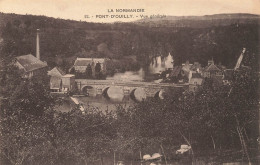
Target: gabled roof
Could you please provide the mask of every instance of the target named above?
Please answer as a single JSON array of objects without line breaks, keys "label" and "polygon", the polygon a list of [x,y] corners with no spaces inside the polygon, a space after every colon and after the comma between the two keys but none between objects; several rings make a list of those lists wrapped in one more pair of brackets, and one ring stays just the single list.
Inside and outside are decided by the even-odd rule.
[{"label": "gabled roof", "polygon": [[22,67],[23,67],[26,72],[36,70],[42,68],[47,67],[47,63],[43,62],[31,54],[27,54],[29,55],[25,55],[16,57],[17,62],[19,62]]},{"label": "gabled roof", "polygon": [[182,66],[175,66],[171,72],[170,75],[170,77],[178,76],[182,69]]},{"label": "gabled roof", "polygon": [[88,64],[92,64],[92,62],[96,63],[100,62],[98,63],[104,63],[105,59],[103,58],[77,58],[74,63],[74,66],[87,66]]},{"label": "gabled roof", "polygon": [[54,67],[52,70],[48,71],[48,75],[52,76],[61,77],[66,74],[65,73],[65,72],[59,68],[58,67]]},{"label": "gabled roof", "polygon": [[213,64],[206,66],[204,70],[205,71],[220,71],[222,70],[215,65],[216,64]]}]

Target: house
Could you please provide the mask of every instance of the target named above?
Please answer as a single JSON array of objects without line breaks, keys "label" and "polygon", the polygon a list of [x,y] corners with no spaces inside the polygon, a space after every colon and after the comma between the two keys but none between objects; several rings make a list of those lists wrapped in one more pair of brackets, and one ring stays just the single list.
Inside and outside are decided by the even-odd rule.
[{"label": "house", "polygon": [[191,74],[189,81],[189,91],[194,92],[203,84],[204,80],[204,79],[201,75],[200,73],[194,72],[190,72],[190,76]]},{"label": "house", "polygon": [[59,68],[58,67],[54,67],[52,70],[48,71],[48,75],[50,76],[50,88],[52,92],[61,92],[65,93],[75,89],[76,88],[75,75],[71,74],[67,74]]},{"label": "house", "polygon": [[61,77],[62,85],[62,90],[63,92],[67,92],[75,89],[76,88],[75,75],[71,74],[67,74]]},{"label": "house", "polygon": [[29,54],[27,55],[19,56],[15,58],[15,65],[18,67],[22,74],[23,78],[30,78],[34,76],[45,75],[46,75],[48,67],[47,63],[40,60],[31,54]]},{"label": "house", "polygon": [[189,73],[193,64],[190,64],[189,61],[185,61],[187,62],[182,64],[182,69],[186,77],[190,76],[189,75]]},{"label": "house", "polygon": [[60,68],[56,67],[55,66],[52,70],[48,71],[48,75],[50,76],[50,88],[52,92],[61,92],[62,90],[62,76],[66,75],[65,74],[65,72],[63,72]]},{"label": "house", "polygon": [[48,71],[48,75],[52,77],[61,77],[66,74],[65,73],[62,69],[61,69],[57,67],[54,67],[52,70]]},{"label": "house", "polygon": [[202,74],[204,78],[212,78],[214,77],[221,78],[223,77],[223,73],[222,68],[221,68],[216,65],[215,65],[213,60],[209,60],[208,63],[208,65],[204,68],[203,73],[204,74]]},{"label": "house", "polygon": [[74,63],[73,67],[75,70],[75,72],[84,73],[85,73],[88,66],[88,65],[91,66],[93,77],[95,74],[95,68],[98,63],[99,63],[101,67],[101,71],[102,73],[106,73],[106,59],[102,58],[77,58]]},{"label": "house", "polygon": [[59,77],[57,77],[53,76],[55,77],[50,77],[50,88],[51,92],[62,92],[62,88],[63,90],[62,85],[62,79]]}]

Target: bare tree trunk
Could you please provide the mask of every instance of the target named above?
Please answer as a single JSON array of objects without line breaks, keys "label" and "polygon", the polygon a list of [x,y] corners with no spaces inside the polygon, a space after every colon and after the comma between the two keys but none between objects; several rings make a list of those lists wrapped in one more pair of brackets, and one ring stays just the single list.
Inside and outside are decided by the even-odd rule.
[{"label": "bare tree trunk", "polygon": [[239,123],[239,122],[236,115],[235,116],[237,124],[237,132],[238,132],[241,144],[242,145],[243,153],[245,153],[249,163],[249,165],[251,165],[251,160],[249,155],[247,146],[243,135],[242,128],[240,128]]},{"label": "bare tree trunk", "polygon": [[248,150],[244,137],[241,129],[240,130],[242,136],[242,140],[244,147],[245,151],[249,164],[250,165],[251,165],[251,160],[249,155]]},{"label": "bare tree trunk", "polygon": [[211,134],[211,137],[214,149],[215,151],[216,147],[215,142],[213,136]]},{"label": "bare tree trunk", "polygon": [[140,157],[141,165],[142,165],[142,154],[140,149]]},{"label": "bare tree trunk", "polygon": [[241,138],[242,134],[241,136],[238,126],[237,129],[237,130],[239,137],[242,149],[243,155],[243,157],[245,153],[244,150],[245,152],[244,146],[242,142],[242,136]]},{"label": "bare tree trunk", "polygon": [[163,148],[162,143],[160,146],[162,150],[165,160],[166,165],[169,164],[167,162],[167,158]]},{"label": "bare tree trunk", "polygon": [[116,165],[116,155],[115,154],[116,154],[114,150],[114,164],[115,165]]},{"label": "bare tree trunk", "polygon": [[84,161],[85,165],[88,165],[88,162],[85,158]]},{"label": "bare tree trunk", "polygon": [[181,134],[183,133],[179,130],[178,130],[180,134],[184,139],[187,143],[189,146],[190,144],[192,155],[192,163],[193,165],[193,161],[196,160],[194,158],[194,154],[192,146],[190,142],[184,135],[185,134]]},{"label": "bare tree trunk", "polygon": [[249,140],[246,129],[244,127],[243,131],[244,129],[244,133],[246,137],[247,141],[249,141]]},{"label": "bare tree trunk", "polygon": [[102,155],[100,155],[100,159],[101,165],[103,165],[103,159]]}]

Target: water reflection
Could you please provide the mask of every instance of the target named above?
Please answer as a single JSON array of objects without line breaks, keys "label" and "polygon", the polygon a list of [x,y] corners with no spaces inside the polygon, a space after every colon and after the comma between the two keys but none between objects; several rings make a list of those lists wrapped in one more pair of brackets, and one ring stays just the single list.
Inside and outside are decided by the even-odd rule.
[{"label": "water reflection", "polygon": [[115,102],[119,102],[123,101],[124,95],[124,94],[123,90],[119,87],[109,87],[106,93],[107,95],[107,99],[108,99]]}]

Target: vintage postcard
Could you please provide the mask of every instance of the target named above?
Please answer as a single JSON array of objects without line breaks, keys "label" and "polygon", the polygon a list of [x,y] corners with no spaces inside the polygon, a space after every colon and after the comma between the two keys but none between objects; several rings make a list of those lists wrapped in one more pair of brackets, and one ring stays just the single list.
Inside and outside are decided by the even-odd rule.
[{"label": "vintage postcard", "polygon": [[85,0],[0,0],[0,165],[7,165],[256,165],[260,164],[259,90],[260,20],[260,0]]}]

